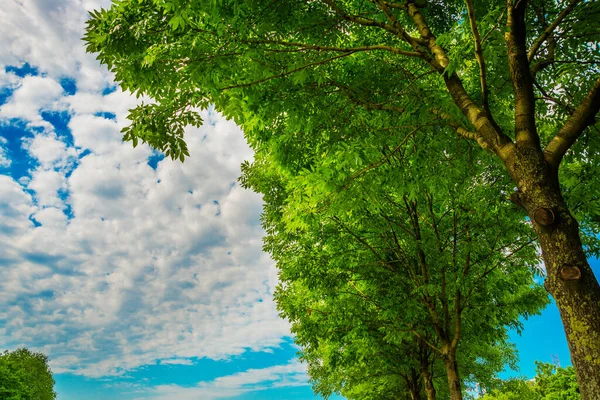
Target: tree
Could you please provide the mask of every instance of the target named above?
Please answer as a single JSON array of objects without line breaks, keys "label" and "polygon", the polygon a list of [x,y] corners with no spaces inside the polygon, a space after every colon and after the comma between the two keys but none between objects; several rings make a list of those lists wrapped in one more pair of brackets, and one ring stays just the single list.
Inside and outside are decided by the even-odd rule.
[{"label": "tree", "polygon": [[89,51],[98,53],[98,59],[113,71],[122,88],[156,100],[130,111],[131,125],[124,130],[126,140],[146,142],[170,156],[182,159],[188,154],[183,138],[183,126],[201,123],[193,110],[213,102],[217,109],[241,125],[255,151],[273,151],[288,168],[299,171],[304,167],[303,150],[315,147],[326,153],[329,146],[353,135],[368,138],[372,131],[402,136],[418,125],[439,125],[441,135],[453,135],[483,149],[511,179],[512,200],[524,210],[536,234],[547,270],[545,285],[560,310],[583,399],[600,399],[600,287],[585,256],[598,254],[600,175],[598,123],[596,117],[600,107],[600,79],[599,74],[600,2],[577,0],[506,1],[504,5],[484,0],[415,1],[357,0],[282,1],[238,0],[209,1],[191,0],[119,0],[108,10],[93,11],[85,37]]},{"label": "tree", "polygon": [[25,348],[21,348],[11,352],[6,351],[0,355],[0,398],[7,400],[53,400],[57,398],[53,388],[55,383],[50,369],[48,365],[48,357],[41,353],[32,352]]},{"label": "tree", "polygon": [[502,382],[499,388],[493,390],[482,398],[482,400],[581,400],[574,369],[571,365],[565,368],[557,367],[553,364],[536,361],[536,377],[530,381],[522,379],[512,379]]},{"label": "tree", "polygon": [[[490,208],[488,198],[501,195],[501,175],[494,175],[494,169],[482,163],[464,163],[458,156],[469,148],[464,142],[435,164],[423,162],[417,149],[436,145],[436,132],[424,130],[420,135],[392,145],[396,150],[376,172],[360,170],[360,165],[369,166],[381,156],[380,143],[346,141],[333,146],[329,155],[308,149],[302,154],[311,167],[292,177],[268,154],[260,152],[252,165],[244,164],[242,184],[264,195],[263,225],[266,231],[265,248],[277,263],[281,285],[276,292],[276,299],[283,316],[290,320],[317,392],[326,395],[338,390],[349,398],[363,398],[370,391],[375,398],[395,397],[401,389],[418,399],[421,385],[425,387],[429,398],[435,398],[436,387],[432,382],[435,359],[445,371],[450,399],[461,399],[465,381],[487,383],[512,357],[512,349],[507,346],[507,326],[520,327],[519,317],[536,313],[546,304],[547,295],[533,280],[533,266],[538,261],[530,231],[509,206]],[[329,188],[345,186],[343,196],[333,196]],[[344,166],[347,162],[360,164],[357,172],[348,171]],[[411,169],[401,171],[395,166],[399,161],[411,164]],[[496,182],[485,186],[481,181]]]}]

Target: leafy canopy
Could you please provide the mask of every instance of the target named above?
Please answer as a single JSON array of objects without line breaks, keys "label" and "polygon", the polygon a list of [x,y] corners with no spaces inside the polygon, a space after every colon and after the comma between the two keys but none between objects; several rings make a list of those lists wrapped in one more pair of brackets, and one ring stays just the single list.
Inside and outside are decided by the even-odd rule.
[{"label": "leafy canopy", "polygon": [[48,365],[48,357],[41,353],[32,352],[25,348],[21,348],[11,352],[6,351],[0,355],[0,398],[4,400],[53,400],[57,398],[53,388],[55,383],[50,369]]},{"label": "leafy canopy", "polygon": [[[425,128],[407,138],[387,138],[390,149],[386,151],[378,134],[358,140],[355,136],[331,146],[327,154],[308,148],[302,155],[310,167],[293,176],[277,162],[273,154],[257,153],[254,164],[244,164],[242,184],[264,195],[263,225],[266,231],[265,246],[277,263],[281,283],[275,295],[282,316],[290,320],[297,343],[302,346],[302,359],[307,362],[315,391],[326,396],[339,391],[348,398],[390,398],[409,391],[415,370],[418,379],[422,364],[433,371],[437,393],[447,392],[442,348],[455,338],[458,349],[458,364],[466,385],[478,383],[488,387],[507,362],[514,363],[515,356],[506,331],[508,327],[520,328],[520,317],[537,313],[547,303],[547,293],[532,281],[534,266],[538,262],[530,231],[507,201],[491,207],[487,199],[502,196],[503,178],[489,165],[479,162],[464,163],[460,155],[471,150],[466,142],[456,143],[440,162],[428,158],[430,154],[417,149],[448,145],[436,143],[436,130]],[[412,166],[406,170],[396,168],[400,162]],[[341,193],[331,189],[343,186]]]},{"label": "leafy canopy", "polygon": [[[179,160],[188,155],[183,136],[183,127],[202,123],[195,110],[215,103],[216,109],[241,125],[255,151],[268,151],[294,173],[308,167],[303,152],[310,147],[326,153],[330,147],[353,136],[362,140],[379,131],[384,146],[386,137],[404,135],[418,125],[440,126],[439,137],[455,135],[498,154],[500,145],[515,140],[515,91],[512,84],[505,38],[507,11],[506,4],[485,0],[384,1],[340,0],[301,1],[295,0],[118,0],[109,8],[92,12],[85,37],[88,51],[98,53],[98,59],[112,70],[122,88],[152,100],[130,111],[131,124],[124,129],[124,140],[145,142]],[[522,23],[527,26],[526,46],[535,89],[535,127],[542,145],[561,141],[552,137],[589,91],[600,86],[593,78],[599,74],[600,2],[539,0],[528,5]],[[582,227],[587,252],[598,255],[600,207],[594,199],[600,197],[600,138],[592,116],[586,123],[593,128],[585,130],[561,164],[561,182],[564,195]],[[492,139],[481,126],[484,115],[500,136]]]},{"label": "leafy canopy", "polygon": [[565,368],[557,367],[553,364],[536,361],[536,375],[533,379],[528,381],[524,379],[513,379],[502,382],[500,387],[483,396],[482,400],[579,400],[581,399],[574,369],[571,365]]}]

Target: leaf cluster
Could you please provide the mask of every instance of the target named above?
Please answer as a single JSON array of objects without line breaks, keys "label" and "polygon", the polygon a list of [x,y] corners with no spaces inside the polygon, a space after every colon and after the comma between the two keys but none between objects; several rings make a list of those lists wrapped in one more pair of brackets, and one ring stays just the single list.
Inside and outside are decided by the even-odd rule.
[{"label": "leaf cluster", "polygon": [[11,352],[6,351],[0,355],[0,398],[7,400],[52,400],[56,399],[56,394],[54,391],[54,380],[48,364],[48,357],[42,353],[32,352],[24,348],[20,348]]}]

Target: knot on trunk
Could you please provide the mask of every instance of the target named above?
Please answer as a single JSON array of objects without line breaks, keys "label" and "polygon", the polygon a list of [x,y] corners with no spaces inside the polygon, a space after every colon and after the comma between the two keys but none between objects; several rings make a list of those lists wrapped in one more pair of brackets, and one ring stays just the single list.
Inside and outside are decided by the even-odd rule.
[{"label": "knot on trunk", "polygon": [[578,280],[581,276],[581,272],[579,268],[575,266],[566,266],[560,269],[561,278],[566,281],[573,280]]},{"label": "knot on trunk", "polygon": [[533,216],[535,223],[543,227],[548,227],[554,224],[556,219],[554,211],[550,208],[540,207],[534,211]]}]

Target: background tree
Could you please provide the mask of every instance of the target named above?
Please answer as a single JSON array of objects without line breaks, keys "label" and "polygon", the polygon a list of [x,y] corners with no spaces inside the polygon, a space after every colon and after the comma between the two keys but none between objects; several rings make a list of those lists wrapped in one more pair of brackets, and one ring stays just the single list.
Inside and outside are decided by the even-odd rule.
[{"label": "background tree", "polygon": [[182,127],[201,122],[193,110],[213,102],[217,109],[241,125],[255,151],[274,151],[283,162],[299,171],[304,167],[303,150],[314,147],[326,153],[330,144],[346,140],[352,135],[368,138],[373,131],[402,136],[409,127],[426,124],[446,125],[457,135],[486,150],[512,180],[507,189],[517,188],[511,198],[526,211],[537,236],[547,271],[545,286],[553,296],[560,311],[584,400],[600,399],[600,288],[585,256],[598,254],[599,190],[599,142],[596,116],[600,107],[599,49],[600,29],[600,2],[579,0],[508,0],[503,4],[482,0],[416,1],[356,0],[282,1],[241,0],[209,1],[197,0],[119,0],[108,10],[93,12],[85,38],[89,51],[97,52],[99,60],[113,70],[121,87],[156,100],[131,111],[131,125],[124,130],[126,140],[144,141],[177,159],[187,156]]},{"label": "background tree", "polygon": [[581,399],[574,370],[572,366],[564,368],[558,367],[552,364],[536,361],[536,375],[533,380],[517,379],[512,379],[502,382],[499,388],[493,390],[489,393],[482,397],[482,400],[577,400]]},{"label": "background tree", "polygon": [[[253,164],[244,166],[243,184],[264,195],[265,249],[271,253],[279,269],[282,284],[275,293],[281,313],[292,322],[297,341],[302,347],[317,391],[324,394],[340,391],[352,399],[351,394],[367,392],[363,388],[379,386],[378,395],[394,396],[395,391],[385,392],[387,386],[367,378],[373,376],[407,391],[411,390],[410,376],[420,377],[423,384],[433,377],[432,359],[441,362],[446,371],[448,390],[452,399],[462,399],[463,381],[486,383],[511,359],[511,349],[507,345],[507,326],[520,327],[519,317],[537,313],[546,303],[547,295],[532,279],[537,257],[529,230],[512,211],[510,204],[490,208],[488,198],[501,195],[501,186],[481,183],[501,180],[488,165],[462,162],[457,156],[469,148],[466,143],[460,144],[441,160],[426,162],[418,149],[436,145],[436,131],[424,130],[395,146],[395,151],[376,169],[369,167],[382,156],[378,143],[358,146],[351,138],[332,147],[328,156],[308,149],[302,154],[310,167],[293,177],[269,155],[261,152]],[[428,346],[424,370],[420,366],[422,350],[419,344]],[[372,371],[365,359],[376,355],[380,358]],[[413,168],[401,172],[396,166],[398,162],[410,163]],[[344,186],[343,195],[333,196],[329,188]]]},{"label": "background tree", "polygon": [[25,348],[21,348],[11,352],[6,351],[0,355],[0,398],[7,400],[53,400],[57,398],[53,388],[55,383],[50,369],[48,365],[48,357],[41,353],[32,352]]}]

